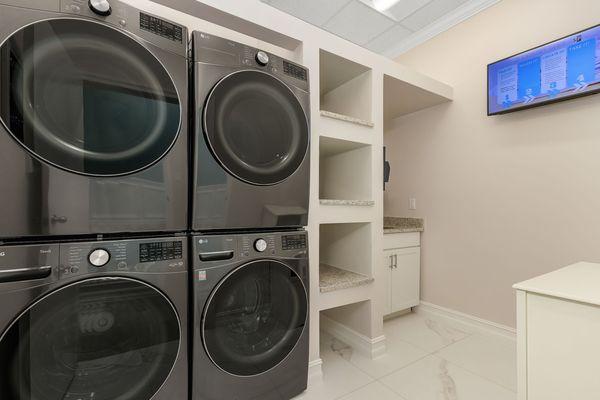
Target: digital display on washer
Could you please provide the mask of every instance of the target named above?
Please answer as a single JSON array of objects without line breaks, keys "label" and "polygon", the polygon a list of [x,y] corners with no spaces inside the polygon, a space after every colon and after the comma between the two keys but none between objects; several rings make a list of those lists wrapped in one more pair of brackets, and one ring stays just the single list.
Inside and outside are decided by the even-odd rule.
[{"label": "digital display on washer", "polygon": [[290,76],[303,81],[307,81],[307,71],[306,69],[288,62],[284,60],[283,63],[283,70],[286,75]]},{"label": "digital display on washer", "polygon": [[144,243],[140,244],[139,251],[140,262],[153,262],[180,259],[183,257],[182,250],[182,241],[174,241],[172,242],[164,242]]},{"label": "digital display on washer", "polygon": [[305,249],[307,246],[306,235],[286,235],[282,237],[282,246],[283,250],[301,249]]},{"label": "digital display on washer", "polygon": [[153,33],[157,35],[173,41],[179,43],[183,43],[183,29],[182,27],[172,23],[150,15],[144,13],[140,13],[140,29]]}]

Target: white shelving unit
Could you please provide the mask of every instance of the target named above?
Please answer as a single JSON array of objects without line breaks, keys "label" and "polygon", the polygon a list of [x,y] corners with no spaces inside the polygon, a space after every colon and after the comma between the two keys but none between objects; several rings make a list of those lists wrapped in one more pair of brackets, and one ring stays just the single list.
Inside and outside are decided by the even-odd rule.
[{"label": "white shelving unit", "polygon": [[[381,258],[375,256],[373,246],[382,218],[382,186],[373,178],[379,174],[382,161],[382,129],[373,112],[379,106],[374,100],[382,97],[376,88],[381,80],[372,68],[332,52],[319,49],[319,117],[317,121],[319,147],[318,172],[319,181],[317,194],[319,207],[315,222],[318,227],[318,266],[319,285],[318,308],[322,320],[328,321],[322,328],[352,344],[361,338],[381,335],[382,327],[377,317],[377,283],[374,265]],[[369,343],[362,343],[357,347],[370,354]]]},{"label": "white shelving unit", "polygon": [[[385,296],[390,274],[384,274],[380,267],[383,251],[383,137],[386,124],[395,118],[448,101],[451,97],[451,88],[393,63],[365,65],[329,51],[319,49],[319,115],[312,127],[318,131],[318,188],[314,187],[318,213],[313,206],[311,221],[313,254],[310,271],[319,275],[318,310],[323,329],[345,341],[353,347],[368,356],[376,356],[385,351],[385,338],[383,334],[383,314],[389,299]],[[315,261],[314,248],[318,242],[318,256]]]}]

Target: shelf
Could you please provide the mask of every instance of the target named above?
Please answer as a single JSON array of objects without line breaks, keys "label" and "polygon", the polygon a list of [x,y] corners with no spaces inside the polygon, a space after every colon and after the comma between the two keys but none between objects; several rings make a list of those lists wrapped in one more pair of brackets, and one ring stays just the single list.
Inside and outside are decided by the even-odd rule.
[{"label": "shelf", "polygon": [[349,200],[327,199],[320,199],[320,212],[321,218],[320,222],[323,224],[330,223],[366,223],[371,222],[376,217],[374,208],[375,202],[371,200]]},{"label": "shelf", "polygon": [[361,223],[369,223],[378,218],[375,207],[336,206],[328,206],[320,205],[320,224],[338,224]]},{"label": "shelf", "polygon": [[372,200],[352,200],[330,199],[320,199],[320,204],[327,206],[344,206],[363,207],[367,207],[374,206],[375,202]]},{"label": "shelf", "polygon": [[320,165],[319,178],[319,198],[323,200],[355,199],[368,200],[372,199],[372,146],[361,143],[345,140],[326,137],[320,137],[319,146]]},{"label": "shelf", "polygon": [[345,121],[320,115],[320,120],[318,126],[319,136],[334,139],[350,141],[363,144],[364,145],[369,145],[373,143],[374,137],[373,128],[364,125],[349,123]]},{"label": "shelf", "polygon": [[371,68],[324,50],[320,50],[320,108],[328,117],[340,119],[350,122],[372,125],[372,100],[372,73]]},{"label": "shelf", "polygon": [[[392,76],[384,74],[384,120],[387,121],[424,109],[444,103],[452,100],[452,89],[448,86],[432,80],[428,86],[433,86],[428,90],[420,85],[418,86]],[[419,82],[425,86],[425,82]]]},{"label": "shelf", "polygon": [[373,282],[374,278],[361,274],[356,273],[325,264],[320,264],[319,277],[319,284],[320,292],[323,293],[346,289],[361,286],[367,285]]},{"label": "shelf", "polygon": [[321,110],[320,113],[323,117],[325,117],[354,124],[360,125],[368,127],[374,127],[374,123],[369,121],[361,120],[361,119],[349,116],[328,111]]},{"label": "shelf", "polygon": [[371,300],[373,297],[373,284],[365,285],[349,288],[342,291],[336,291],[319,293],[319,311],[329,310],[362,302]]}]

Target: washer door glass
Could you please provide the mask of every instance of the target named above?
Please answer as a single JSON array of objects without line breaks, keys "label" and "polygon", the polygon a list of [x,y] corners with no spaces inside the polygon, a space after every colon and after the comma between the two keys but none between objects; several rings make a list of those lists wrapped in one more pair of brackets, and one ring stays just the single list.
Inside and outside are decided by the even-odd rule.
[{"label": "washer door glass", "polygon": [[0,378],[0,398],[14,400],[148,400],[157,392],[169,375],[177,358],[180,341],[180,329],[178,317],[171,303],[157,290],[141,282],[123,278],[102,278],[82,281],[58,290],[44,297],[19,316],[2,336],[0,343],[0,359],[2,363]]},{"label": "washer door glass", "polygon": [[293,270],[281,263],[269,260],[262,260],[249,263],[239,268],[225,278],[214,291],[205,308],[202,324],[202,331],[205,349],[212,361],[223,371],[238,376],[252,376],[270,370],[286,358],[296,345],[303,331],[307,315],[307,295],[300,278]]},{"label": "washer door glass", "polygon": [[204,124],[205,136],[212,151],[223,167],[240,180],[257,185],[271,185],[283,181],[295,172],[301,164],[307,152],[309,143],[309,132],[308,121],[299,100],[285,84],[273,76],[257,71],[241,71],[227,76],[214,87],[207,100],[204,111]]},{"label": "washer door glass", "polygon": [[179,100],[176,89],[168,73],[159,61],[139,43],[120,31],[94,22],[72,19],[56,19],[36,23],[19,30],[3,43],[0,49],[0,119],[17,141],[39,158],[63,169],[88,175],[100,176],[128,174],[152,165],[168,152],[178,135],[181,116]]}]

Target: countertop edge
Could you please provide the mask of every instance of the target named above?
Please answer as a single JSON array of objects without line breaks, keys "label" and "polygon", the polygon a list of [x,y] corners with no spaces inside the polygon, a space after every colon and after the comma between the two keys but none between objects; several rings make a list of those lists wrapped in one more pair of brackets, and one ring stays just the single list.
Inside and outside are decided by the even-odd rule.
[{"label": "countertop edge", "polygon": [[403,233],[424,232],[424,228],[392,228],[390,229],[384,229],[384,234],[392,234]]},{"label": "countertop edge", "polygon": [[[565,283],[564,275],[570,273],[574,275],[577,282],[581,282],[581,279],[577,279],[577,275],[586,272],[577,270],[583,268],[597,268],[598,272],[594,276],[600,276],[600,264],[588,262],[579,262],[533,278],[514,284],[512,288],[519,291],[551,297],[559,299],[597,306],[600,306],[600,295],[600,291],[597,292],[595,287],[578,287],[574,289],[568,287],[568,283]],[[578,290],[582,291],[582,295],[575,293]],[[557,284],[552,282],[553,278],[557,280]],[[567,288],[561,290],[560,285]],[[590,282],[590,280],[583,280],[583,282]],[[586,297],[586,293],[592,293]],[[600,289],[600,282],[598,286]]]}]

